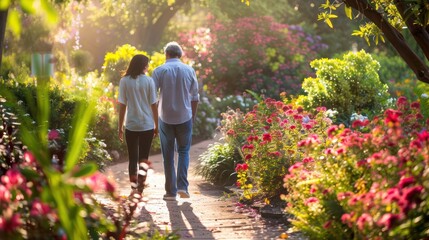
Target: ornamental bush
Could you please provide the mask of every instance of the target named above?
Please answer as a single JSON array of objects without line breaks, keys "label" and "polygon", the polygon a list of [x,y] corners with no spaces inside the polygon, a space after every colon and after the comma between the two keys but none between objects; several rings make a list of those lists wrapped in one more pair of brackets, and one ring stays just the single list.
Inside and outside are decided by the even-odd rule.
[{"label": "ornamental bush", "polygon": [[344,54],[342,59],[318,59],[311,62],[311,67],[316,70],[316,77],[309,77],[304,80],[302,87],[306,94],[299,97],[297,103],[303,106],[307,109],[311,109],[321,106],[338,111],[338,120],[348,125],[350,117],[354,113],[360,113],[370,117],[384,111],[387,105],[389,97],[387,85],[382,83],[379,78],[378,71],[380,66],[378,62],[372,59],[371,55],[362,50],[356,53],[351,52]]},{"label": "ornamental bush", "polygon": [[180,40],[182,44],[187,58],[191,60],[199,78],[204,83],[205,89],[210,95],[221,97],[229,95],[237,95],[246,90],[262,93],[269,97],[275,97],[285,90],[290,94],[300,92],[302,79],[312,73],[307,63],[315,58],[319,49],[324,47],[320,43],[320,38],[306,33],[301,27],[278,23],[272,17],[268,17],[253,18],[249,17],[238,19],[232,22],[224,22],[218,19],[210,18],[209,23],[210,28],[202,28],[182,34]]},{"label": "ornamental bush", "polygon": [[[287,192],[284,198],[287,202],[286,211],[296,216],[291,220],[293,225],[312,239],[424,239],[429,237],[429,167],[429,141],[428,122],[420,113],[420,104],[416,102],[410,104],[404,97],[399,97],[396,108],[386,110],[383,115],[376,117],[371,120],[353,122],[351,127],[347,128],[343,125],[331,125],[325,134],[309,138],[300,144],[300,148],[305,154],[302,159],[290,167],[284,179]],[[312,141],[315,137],[319,141]]]},{"label": "ornamental bush", "polygon": [[317,133],[323,133],[331,122],[331,120],[325,116],[325,108],[320,108],[314,113],[304,111],[303,108],[294,104],[283,93],[281,101],[270,98],[260,99],[259,103],[252,108],[254,109],[246,113],[236,110],[230,110],[222,115],[223,117],[221,130],[225,138],[226,143],[235,146],[240,150],[242,157],[241,165],[236,168],[238,175],[238,184],[244,191],[244,199],[251,199],[264,197],[269,198],[275,198],[286,191],[283,187],[283,178],[290,166],[301,159],[303,152],[297,148],[298,142]]}]

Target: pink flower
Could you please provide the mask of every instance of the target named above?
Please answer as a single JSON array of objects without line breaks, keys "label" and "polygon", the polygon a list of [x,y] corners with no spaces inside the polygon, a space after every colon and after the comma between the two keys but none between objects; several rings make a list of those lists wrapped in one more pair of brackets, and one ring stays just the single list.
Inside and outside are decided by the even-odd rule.
[{"label": "pink flower", "polygon": [[307,199],[306,199],[304,203],[307,207],[309,205],[311,204],[319,202],[319,199],[315,197],[311,197]]},{"label": "pink flower", "polygon": [[39,200],[35,200],[32,205],[30,212],[30,215],[33,216],[40,216],[47,215],[51,210],[50,206],[49,205],[44,203]]},{"label": "pink flower", "polygon": [[349,223],[350,219],[351,221],[351,215],[347,213],[346,213],[342,215],[341,218],[342,223],[346,224]]},{"label": "pink flower", "polygon": [[6,203],[10,202],[12,196],[10,192],[4,185],[0,185],[0,202],[6,202]]},{"label": "pink flower", "polygon": [[60,138],[60,134],[58,130],[54,129],[53,129],[49,131],[48,136],[48,140],[55,140]]},{"label": "pink flower", "polygon": [[400,215],[398,214],[386,213],[377,221],[377,225],[381,227],[384,227],[384,230],[390,230],[394,224],[401,220],[403,217]]},{"label": "pink flower", "polygon": [[337,194],[337,198],[339,201],[344,200],[352,196],[354,194],[351,192],[341,192]]},{"label": "pink flower", "polygon": [[31,164],[35,163],[35,158],[33,154],[29,151],[26,151],[24,154],[24,161],[29,164]]},{"label": "pink flower", "polygon": [[6,175],[2,176],[1,178],[1,182],[9,189],[16,187],[17,187],[22,184],[25,180],[21,173],[15,168],[12,168],[7,171]]},{"label": "pink flower", "polygon": [[372,216],[366,213],[364,213],[357,219],[357,223],[356,223],[360,231],[364,230],[365,226],[367,225],[371,226],[373,222],[373,220]]},{"label": "pink flower", "polygon": [[410,176],[412,177],[401,177],[400,182],[399,180],[398,186],[401,190],[402,189],[414,183],[415,183],[414,177]]},{"label": "pink flower", "polygon": [[298,162],[289,167],[288,171],[291,173],[296,170],[300,169],[303,165],[302,162]]}]

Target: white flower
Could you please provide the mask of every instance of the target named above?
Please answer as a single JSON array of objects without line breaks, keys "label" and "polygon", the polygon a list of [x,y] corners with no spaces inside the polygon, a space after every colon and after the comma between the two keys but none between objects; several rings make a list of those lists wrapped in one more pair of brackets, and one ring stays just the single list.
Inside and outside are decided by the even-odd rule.
[{"label": "white flower", "polygon": [[421,98],[428,98],[429,97],[428,94],[424,93],[421,95]]}]

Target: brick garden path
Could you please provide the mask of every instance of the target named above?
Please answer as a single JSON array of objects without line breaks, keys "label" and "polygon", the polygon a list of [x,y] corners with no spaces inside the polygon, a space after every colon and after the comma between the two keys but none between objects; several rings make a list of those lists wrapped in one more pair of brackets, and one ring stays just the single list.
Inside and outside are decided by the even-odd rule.
[{"label": "brick garden path", "polygon": [[[164,178],[161,154],[149,156],[154,170],[148,173],[148,187],[144,192],[144,204],[138,207],[135,218],[134,229],[144,231],[152,231],[157,230],[162,233],[174,231],[181,236],[181,239],[279,239],[282,233],[288,232],[288,227],[279,220],[263,218],[254,210],[237,206],[237,198],[232,194],[225,194],[225,189],[211,185],[201,177],[195,174],[194,169],[199,157],[214,140],[207,140],[196,144],[191,147],[191,163],[189,177],[191,198],[186,200],[178,198],[178,201],[165,201],[161,199],[164,193]],[[121,195],[128,195],[130,191],[128,180],[127,162],[123,162],[108,167],[106,171],[110,178],[114,178],[118,186]],[[298,234],[288,234],[288,239],[304,239]]]}]

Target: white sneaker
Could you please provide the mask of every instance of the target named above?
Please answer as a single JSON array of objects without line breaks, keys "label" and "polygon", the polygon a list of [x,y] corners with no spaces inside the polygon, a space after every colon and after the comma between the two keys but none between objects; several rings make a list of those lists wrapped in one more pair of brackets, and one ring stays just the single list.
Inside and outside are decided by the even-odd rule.
[{"label": "white sneaker", "polygon": [[187,191],[183,190],[178,190],[177,193],[179,194],[180,198],[190,198],[190,195]]}]

